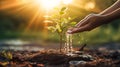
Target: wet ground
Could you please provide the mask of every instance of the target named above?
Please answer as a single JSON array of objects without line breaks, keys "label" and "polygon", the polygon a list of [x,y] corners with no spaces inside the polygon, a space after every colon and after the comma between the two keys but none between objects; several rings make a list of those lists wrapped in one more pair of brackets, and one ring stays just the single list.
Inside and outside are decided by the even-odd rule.
[{"label": "wet ground", "polygon": [[[90,46],[88,45],[84,47],[81,45],[77,47],[74,47],[74,50],[79,52],[73,52],[72,55],[70,53],[69,55],[63,52],[59,52],[59,50],[53,48],[58,48],[58,46],[53,44],[54,45],[48,46],[44,46],[34,42],[35,43],[23,42],[18,40],[14,42],[14,41],[1,42],[0,44],[1,48],[0,53],[0,67],[74,67],[75,64],[78,67],[120,67],[120,43],[107,43],[98,45]],[[84,49],[80,50],[82,46],[83,48]],[[48,47],[50,48],[45,48]],[[10,58],[11,57],[13,58]]]},{"label": "wet ground", "polygon": [[[80,67],[120,67],[120,53],[119,49],[113,50],[115,49],[109,49],[103,46],[99,47],[101,48],[96,47],[92,48],[84,47],[84,49],[80,50],[82,46],[79,48],[74,48],[75,52],[74,52],[71,54],[67,54],[63,52],[59,52],[59,50],[51,49],[47,49],[49,50],[44,49],[39,51],[35,51],[21,50],[17,51],[19,50],[11,50],[7,52],[10,52],[12,55],[12,59],[7,58],[10,56],[4,56],[2,52],[0,54],[0,65],[1,65],[0,67],[71,67],[76,64],[78,64],[75,66]],[[74,62],[71,64],[69,63]]]}]

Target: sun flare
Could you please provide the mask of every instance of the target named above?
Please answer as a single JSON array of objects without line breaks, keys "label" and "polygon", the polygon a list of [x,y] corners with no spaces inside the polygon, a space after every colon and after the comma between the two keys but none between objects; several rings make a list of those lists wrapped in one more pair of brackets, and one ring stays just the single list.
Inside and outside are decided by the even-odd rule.
[{"label": "sun flare", "polygon": [[72,2],[72,0],[63,0],[64,5],[65,4],[68,4]]},{"label": "sun flare", "polygon": [[39,6],[41,6],[46,9],[51,9],[59,5],[61,0],[36,0],[35,3]]}]

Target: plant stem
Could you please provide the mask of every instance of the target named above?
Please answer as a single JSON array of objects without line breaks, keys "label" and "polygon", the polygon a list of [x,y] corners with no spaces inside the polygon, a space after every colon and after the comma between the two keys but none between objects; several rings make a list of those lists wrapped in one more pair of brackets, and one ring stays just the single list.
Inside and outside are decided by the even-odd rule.
[{"label": "plant stem", "polygon": [[79,51],[83,51],[84,49],[87,45],[88,44],[84,44],[79,50]]},{"label": "plant stem", "polygon": [[60,32],[60,52],[62,52],[62,48],[63,40],[62,42],[63,36]]}]

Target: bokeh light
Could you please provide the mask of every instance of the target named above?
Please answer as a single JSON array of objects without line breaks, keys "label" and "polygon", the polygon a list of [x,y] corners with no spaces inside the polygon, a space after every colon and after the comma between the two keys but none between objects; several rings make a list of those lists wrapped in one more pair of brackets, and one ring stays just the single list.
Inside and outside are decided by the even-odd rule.
[{"label": "bokeh light", "polygon": [[94,2],[90,2],[85,5],[85,9],[87,10],[95,8],[95,6]]}]

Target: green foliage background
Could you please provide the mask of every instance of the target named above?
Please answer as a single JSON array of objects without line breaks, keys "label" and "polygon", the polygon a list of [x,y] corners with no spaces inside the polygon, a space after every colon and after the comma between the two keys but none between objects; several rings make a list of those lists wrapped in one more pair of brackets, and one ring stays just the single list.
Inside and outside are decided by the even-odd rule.
[{"label": "green foliage background", "polygon": [[[45,18],[41,17],[42,18],[38,21],[35,22],[40,22],[39,27],[36,31],[34,28],[35,27],[31,27],[29,32],[24,33],[24,30],[28,24],[28,22],[31,18],[30,17],[34,15],[31,14],[28,16],[23,15],[27,12],[25,12],[22,14],[17,14],[15,13],[9,14],[9,12],[11,10],[7,9],[5,10],[0,10],[0,37],[1,41],[3,39],[12,39],[16,38],[15,39],[19,38],[24,39],[44,39],[44,37],[42,35],[44,34],[43,27],[44,29],[43,20]],[[98,43],[115,42],[120,42],[120,20],[117,20],[107,25],[104,25],[94,30],[89,32],[85,32],[77,34],[74,34],[74,44],[91,43],[89,44]],[[82,8],[76,7],[72,5],[70,5],[68,10],[67,15],[71,17],[76,17],[73,21],[79,22],[82,19],[87,15],[91,13],[99,13],[94,11],[89,11]],[[101,11],[105,9],[114,3],[117,0],[84,0],[84,3],[91,2],[89,1],[94,1],[96,3],[96,7],[95,8],[99,9]],[[60,42],[59,41],[58,39],[59,39],[57,34],[48,32],[49,34],[45,40],[56,42]],[[79,4],[81,0],[75,0],[77,5],[78,4]],[[4,0],[0,0],[1,1],[0,3]],[[32,34],[29,34],[30,33]]]}]

